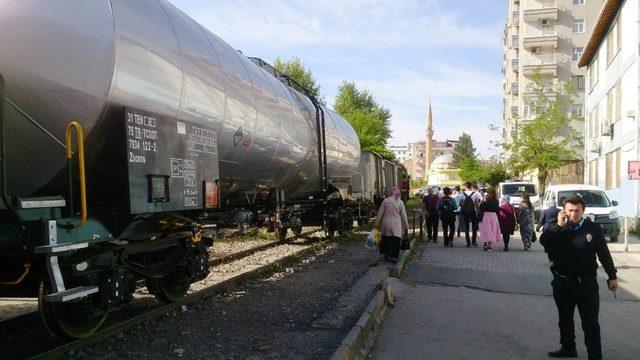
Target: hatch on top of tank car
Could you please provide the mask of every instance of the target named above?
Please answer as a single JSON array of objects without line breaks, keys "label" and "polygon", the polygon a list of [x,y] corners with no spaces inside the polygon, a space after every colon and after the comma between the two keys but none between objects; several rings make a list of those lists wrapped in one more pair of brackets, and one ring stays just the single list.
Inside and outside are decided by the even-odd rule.
[{"label": "hatch on top of tank car", "polygon": [[159,212],[193,210],[219,206],[218,184],[219,180],[217,134],[214,129],[203,125],[153,114],[143,111],[126,107],[124,113],[130,212],[134,214]]}]

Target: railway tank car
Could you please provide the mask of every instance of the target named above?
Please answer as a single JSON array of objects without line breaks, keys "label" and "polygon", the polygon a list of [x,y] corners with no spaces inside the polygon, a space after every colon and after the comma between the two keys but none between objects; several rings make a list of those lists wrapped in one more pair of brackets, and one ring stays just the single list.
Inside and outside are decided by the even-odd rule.
[{"label": "railway tank car", "polygon": [[144,279],[150,291],[162,300],[171,301],[185,294],[190,283],[207,275],[207,248],[212,242],[217,214],[241,208],[262,209],[284,233],[288,227],[299,231],[303,222],[316,222],[331,229],[331,215],[344,210],[328,209],[332,196],[340,198],[358,169],[360,150],[357,136],[346,120],[320,104],[302,88],[258,59],[248,59],[165,0],[62,0],[54,2],[34,1],[0,1],[1,159],[0,275],[2,287],[23,285],[31,279],[39,281],[39,307],[46,326],[57,336],[80,337],[89,335],[102,324],[109,309],[129,301],[138,281]]}]

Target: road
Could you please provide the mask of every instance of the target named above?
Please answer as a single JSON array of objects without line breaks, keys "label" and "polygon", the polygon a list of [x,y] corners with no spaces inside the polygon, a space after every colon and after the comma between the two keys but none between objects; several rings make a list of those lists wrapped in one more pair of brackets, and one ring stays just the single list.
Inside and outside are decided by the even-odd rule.
[{"label": "road", "polygon": [[[444,248],[442,242],[424,245],[421,255],[410,265],[397,293],[395,307],[387,313],[369,356],[375,359],[544,359],[547,352],[559,348],[559,333],[557,325],[557,314],[550,286],[551,276],[546,255],[537,242],[528,253],[522,250],[522,244],[517,233],[510,243],[511,252],[503,252],[501,242],[495,252],[484,252],[479,248],[465,248],[463,238],[455,238],[455,248]],[[640,359],[640,342],[638,338],[640,326],[640,241],[634,239],[629,253],[624,253],[622,244],[611,244],[610,248],[617,266],[620,288],[617,292],[617,300],[606,288],[606,274],[600,268],[599,277],[601,305],[600,318],[604,357],[612,359]],[[576,336],[580,358],[587,359],[579,317],[576,310]]]}]

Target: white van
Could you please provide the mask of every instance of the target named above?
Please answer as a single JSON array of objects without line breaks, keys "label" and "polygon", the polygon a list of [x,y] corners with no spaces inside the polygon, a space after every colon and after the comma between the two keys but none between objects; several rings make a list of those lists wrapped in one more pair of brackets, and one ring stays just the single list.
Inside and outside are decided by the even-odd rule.
[{"label": "white van", "polygon": [[542,204],[538,190],[536,185],[532,182],[514,181],[508,181],[499,183],[497,191],[499,197],[506,195],[510,196],[510,202],[513,206],[518,207],[520,203],[520,197],[523,193],[529,196],[531,203],[532,203],[536,220],[538,219],[542,209]]},{"label": "white van", "polygon": [[575,196],[580,196],[586,203],[585,216],[603,227],[605,236],[609,238],[611,242],[617,242],[621,227],[618,214],[614,207],[618,205],[617,201],[611,201],[603,190],[598,187],[593,185],[575,184],[564,184],[562,185],[551,185],[546,189],[544,199],[544,207],[546,210],[546,203],[550,200],[555,200],[558,208],[562,208],[565,199]]}]

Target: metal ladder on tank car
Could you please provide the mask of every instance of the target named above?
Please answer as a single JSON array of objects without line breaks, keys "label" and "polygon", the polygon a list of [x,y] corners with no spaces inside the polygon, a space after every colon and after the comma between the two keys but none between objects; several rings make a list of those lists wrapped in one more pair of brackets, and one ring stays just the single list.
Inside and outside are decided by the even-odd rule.
[{"label": "metal ladder on tank car", "polygon": [[277,70],[272,66],[260,58],[254,57],[248,57],[252,62],[266,71],[270,73],[277,79],[292,88],[302,93],[309,98],[315,109],[316,132],[318,143],[318,161],[320,186],[322,193],[323,221],[323,228],[328,231],[328,218],[327,207],[328,185],[326,142],[325,114],[323,108],[315,97],[311,91],[288,76]]},{"label": "metal ladder on tank car", "polygon": [[[66,144],[61,141],[15,103],[6,96],[4,76],[0,75],[0,197],[7,209],[15,213],[21,212],[26,213],[30,211],[38,212],[43,211],[48,212],[52,220],[45,221],[45,236],[48,240],[48,245],[34,247],[34,252],[46,255],[46,264],[51,283],[52,293],[46,296],[47,301],[64,302],[85,297],[98,291],[98,286],[82,286],[66,289],[58,261],[60,256],[76,250],[88,247],[88,242],[58,244],[58,225],[55,219],[60,217],[58,212],[60,208],[66,207],[66,200],[61,196],[47,196],[28,198],[16,197],[15,205],[8,196],[6,176],[7,172],[6,165],[5,118],[5,102],[9,105],[31,124],[64,149],[69,168],[69,178],[70,216],[73,217],[73,187],[71,163],[73,153],[71,149],[71,132],[74,127],[77,133],[81,196],[81,220],[72,227],[77,228],[83,225],[87,218],[86,195],[86,188],[84,176],[84,151],[81,125],[73,120],[68,126],[66,133]],[[16,280],[5,284],[17,285],[25,278],[32,264],[24,263],[25,272]]]}]

